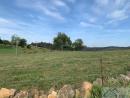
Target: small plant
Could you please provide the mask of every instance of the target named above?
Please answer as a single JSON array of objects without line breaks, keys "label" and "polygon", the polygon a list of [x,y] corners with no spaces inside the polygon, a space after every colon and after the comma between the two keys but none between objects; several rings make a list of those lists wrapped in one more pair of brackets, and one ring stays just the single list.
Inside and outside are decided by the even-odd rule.
[{"label": "small plant", "polygon": [[91,93],[91,98],[101,98],[102,96],[102,87],[100,86],[94,85],[92,90]]}]

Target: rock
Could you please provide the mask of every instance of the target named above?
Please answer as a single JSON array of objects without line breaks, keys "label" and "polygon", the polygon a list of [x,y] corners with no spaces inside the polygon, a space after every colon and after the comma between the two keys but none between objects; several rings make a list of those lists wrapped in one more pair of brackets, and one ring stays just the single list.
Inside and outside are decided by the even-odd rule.
[{"label": "rock", "polygon": [[13,98],[28,98],[28,92],[26,91],[21,91],[17,93]]},{"label": "rock", "polygon": [[75,94],[73,89],[72,89],[71,85],[64,85],[63,88],[62,88],[59,90],[57,98],[73,98]]},{"label": "rock", "polygon": [[75,91],[75,98],[80,98],[80,92],[77,88]]},{"label": "rock", "polygon": [[47,98],[47,95],[40,95],[39,98]]},{"label": "rock", "polygon": [[47,98],[47,95],[45,95],[43,90],[40,90],[39,93],[39,98]]},{"label": "rock", "polygon": [[11,89],[1,88],[0,91],[0,98],[8,98],[14,95],[14,94],[16,90],[15,89]]},{"label": "rock", "polygon": [[97,85],[102,86],[102,79],[98,78],[93,82],[93,85]]},{"label": "rock", "polygon": [[130,79],[130,72],[128,70],[127,75]]},{"label": "rock", "polygon": [[130,81],[130,77],[126,76],[127,75],[120,74],[120,78],[121,80],[129,82]]},{"label": "rock", "polygon": [[52,92],[52,93],[48,95],[48,98],[57,98],[57,92],[53,91]]},{"label": "rock", "polygon": [[82,86],[82,98],[90,98],[91,94],[91,92],[93,85],[89,82],[84,82]]},{"label": "rock", "polygon": [[28,91],[28,94],[29,98],[38,98],[39,96],[39,91],[36,89],[32,89]]},{"label": "rock", "polygon": [[55,92],[55,88],[52,87],[49,91],[48,93],[51,94],[54,90]]},{"label": "rock", "polygon": [[89,82],[84,82],[82,86],[83,89],[91,91],[89,90],[91,90],[93,85]]}]

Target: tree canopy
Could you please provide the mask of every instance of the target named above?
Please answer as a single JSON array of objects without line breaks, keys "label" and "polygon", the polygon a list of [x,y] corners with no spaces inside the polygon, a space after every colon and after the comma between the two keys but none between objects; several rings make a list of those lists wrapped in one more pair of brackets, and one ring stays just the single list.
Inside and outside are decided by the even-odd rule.
[{"label": "tree canopy", "polygon": [[1,38],[0,39],[0,44],[3,44],[3,42]]},{"label": "tree canopy", "polygon": [[12,47],[15,46],[19,46],[23,48],[26,46],[27,48],[31,48],[31,46],[37,47],[50,49],[61,50],[74,50],[78,51],[83,49],[84,46],[83,43],[82,39],[78,39],[73,42],[71,41],[70,37],[66,34],[62,32],[59,32],[55,38],[54,36],[53,43],[42,42],[38,42],[36,43],[32,42],[31,44],[27,44],[27,40],[18,36],[14,35],[11,37],[11,41],[7,40],[2,40],[0,37],[0,44],[7,46],[8,45]]},{"label": "tree canopy", "polygon": [[70,48],[72,43],[73,42],[69,39],[71,38],[69,37],[64,33],[59,32],[57,36],[55,37],[53,41],[54,47],[55,49],[64,50],[62,49]]},{"label": "tree canopy", "polygon": [[23,48],[27,45],[27,40],[25,39],[20,39],[19,44],[17,44]]},{"label": "tree canopy", "polygon": [[83,47],[83,43],[82,39],[79,39],[75,40],[75,41],[72,46],[74,49],[75,50],[81,50]]}]

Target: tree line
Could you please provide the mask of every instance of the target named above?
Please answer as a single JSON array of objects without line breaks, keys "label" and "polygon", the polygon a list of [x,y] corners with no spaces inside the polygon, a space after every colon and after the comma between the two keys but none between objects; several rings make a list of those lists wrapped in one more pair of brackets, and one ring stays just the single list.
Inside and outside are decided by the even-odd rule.
[{"label": "tree line", "polygon": [[85,47],[82,39],[76,39],[73,43],[69,36],[64,33],[60,32],[59,32],[56,37],[53,38],[53,43],[41,42],[32,42],[31,44],[27,44],[27,40],[25,38],[21,38],[18,36],[14,35],[11,37],[11,41],[7,40],[2,40],[0,37],[0,44],[2,44],[6,46],[6,45],[15,46],[16,46],[16,45],[21,47],[23,48],[27,47],[25,48],[29,48],[31,49],[33,47],[38,47],[50,49],[55,50],[78,50],[76,51],[81,50]]},{"label": "tree line", "polygon": [[7,40],[2,40],[0,37],[0,43],[1,45],[10,46],[16,46],[17,45],[23,48],[26,46],[27,46],[27,40],[23,38],[21,38],[15,35],[14,34],[11,38],[11,41]]}]

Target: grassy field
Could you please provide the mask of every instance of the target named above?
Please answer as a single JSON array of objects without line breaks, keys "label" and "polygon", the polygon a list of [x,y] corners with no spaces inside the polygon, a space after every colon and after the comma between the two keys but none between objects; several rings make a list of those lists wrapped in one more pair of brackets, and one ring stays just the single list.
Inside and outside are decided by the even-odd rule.
[{"label": "grassy field", "polygon": [[129,70],[130,62],[130,50],[106,51],[89,51],[85,52],[65,51],[48,51],[40,49],[35,51],[31,50],[25,50],[19,49],[19,55],[15,57],[15,49],[11,48],[13,49],[0,49],[0,87],[14,88],[19,89],[23,89],[28,88],[35,87],[46,90],[55,85],[58,87],[62,86],[64,84],[73,84],[77,86],[84,81],[92,81],[99,77],[100,77],[100,59],[102,56],[103,60],[103,72],[105,76],[114,76],[112,77],[119,75],[120,73],[124,73]]}]

